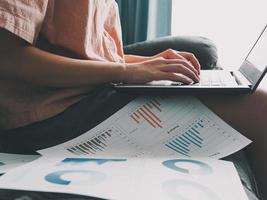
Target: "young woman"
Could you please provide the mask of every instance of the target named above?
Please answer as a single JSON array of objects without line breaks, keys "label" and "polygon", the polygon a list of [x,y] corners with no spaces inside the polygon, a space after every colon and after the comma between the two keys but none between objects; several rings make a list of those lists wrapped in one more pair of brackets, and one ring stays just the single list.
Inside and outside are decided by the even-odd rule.
[{"label": "young woman", "polygon": [[[132,99],[134,96],[118,94],[107,86],[111,82],[142,83],[154,80],[169,80],[178,81],[188,84],[199,81],[199,75],[200,65],[198,60],[192,53],[175,51],[170,49],[150,57],[137,56],[124,54],[121,38],[121,30],[117,5],[114,0],[70,0],[66,1],[46,0],[27,1],[23,0],[0,0],[0,103],[1,151],[11,151],[29,152],[71,139],[88,130],[109,116]],[[258,156],[253,158],[256,175],[266,177],[267,163],[264,154],[267,149],[266,140],[267,128],[266,124],[267,108],[267,91],[259,90],[253,95],[221,96],[204,96],[198,97],[227,122],[246,136],[253,140],[255,144],[251,150],[256,152]],[[261,185],[267,186],[267,180],[259,179]]]}]

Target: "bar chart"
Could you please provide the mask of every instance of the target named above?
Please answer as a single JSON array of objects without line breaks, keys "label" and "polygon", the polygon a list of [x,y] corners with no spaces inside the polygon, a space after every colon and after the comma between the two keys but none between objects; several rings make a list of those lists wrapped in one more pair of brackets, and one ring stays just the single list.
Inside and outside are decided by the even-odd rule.
[{"label": "bar chart", "polygon": [[[204,139],[201,133],[207,131],[206,125],[204,119],[200,119],[196,121],[190,126],[181,133],[183,134],[179,134],[167,142],[165,144],[166,147],[175,152],[179,153],[179,154],[187,157],[191,157],[191,151],[196,149],[200,149],[204,147],[203,146]],[[210,129],[210,127],[207,128]]]},{"label": "bar chart", "polygon": [[107,146],[108,140],[112,137],[112,133],[113,133],[112,129],[109,129],[101,133],[95,137],[86,141],[82,143],[77,144],[66,149],[71,153],[77,155],[85,155],[92,154],[92,155],[98,152],[99,151],[104,151]]},{"label": "bar chart", "polygon": [[74,155],[79,156],[91,155],[108,156],[112,153],[114,153],[111,155],[121,155],[129,153],[131,155],[138,156],[143,153],[143,151],[141,147],[137,144],[135,142],[131,141],[127,134],[125,134],[119,127],[113,126],[111,126],[105,130],[98,133],[93,138],[89,138],[81,142],[78,142],[66,147],[65,150]]},{"label": "bar chart", "polygon": [[158,113],[161,113],[162,111],[160,102],[157,99],[153,98],[155,99],[151,99],[151,100],[140,107],[134,112],[130,115],[133,121],[139,124],[143,121],[147,123],[149,125],[154,128],[162,128],[161,122],[162,122],[159,116],[158,117]]}]

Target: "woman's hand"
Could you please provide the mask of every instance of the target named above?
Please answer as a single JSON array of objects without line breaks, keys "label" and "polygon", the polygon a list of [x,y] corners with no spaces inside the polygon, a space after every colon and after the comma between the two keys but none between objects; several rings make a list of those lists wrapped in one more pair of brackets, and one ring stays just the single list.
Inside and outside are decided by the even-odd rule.
[{"label": "woman's hand", "polygon": [[[197,60],[194,60],[189,53],[184,53],[185,57],[177,54],[178,56],[171,55],[163,52],[160,56],[154,58],[154,59],[139,63],[135,63],[127,64],[125,70],[124,76],[122,79],[124,82],[132,84],[141,84],[156,80],[169,80],[179,82],[186,84],[191,84],[194,82],[199,82],[199,66]],[[193,59],[192,63],[187,59]],[[192,65],[193,62],[196,66]]]},{"label": "woman's hand", "polygon": [[127,55],[125,56],[127,64],[126,76],[124,77],[124,81],[127,83],[143,84],[144,83],[156,80],[169,80],[179,82],[186,84],[190,84],[194,82],[199,82],[199,78],[200,72],[201,67],[196,57],[192,53],[186,52],[180,52],[170,49],[162,52],[154,56],[150,57]]},{"label": "woman's hand", "polygon": [[200,74],[200,70],[201,68],[200,64],[197,59],[194,55],[194,54],[187,52],[181,52],[170,49],[167,50],[162,52],[152,57],[154,58],[158,58],[173,59],[183,59],[188,62],[197,70],[198,74]]}]

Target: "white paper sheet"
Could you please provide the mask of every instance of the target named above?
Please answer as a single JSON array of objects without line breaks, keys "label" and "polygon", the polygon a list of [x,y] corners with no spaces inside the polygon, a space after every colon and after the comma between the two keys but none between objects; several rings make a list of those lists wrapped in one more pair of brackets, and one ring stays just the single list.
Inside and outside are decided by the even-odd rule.
[{"label": "white paper sheet", "polygon": [[28,155],[12,154],[0,153],[0,174],[1,174],[5,173],[14,168],[32,161],[40,157],[39,155]]},{"label": "white paper sheet", "polygon": [[57,146],[47,149],[38,151],[43,155],[48,156],[54,155],[67,156],[75,155],[82,156],[94,156],[109,157],[114,156],[135,157],[205,157],[219,159],[235,152],[243,148],[251,142],[228,125],[198,100],[196,98],[187,96],[169,96],[165,97],[141,97],[134,100],[109,118],[88,132],[72,140]]},{"label": "white paper sheet", "polygon": [[78,194],[110,199],[125,200],[147,199],[160,200],[184,199],[191,200],[248,200],[233,164],[225,161],[204,159],[198,160],[189,158],[187,159],[163,159],[157,158],[151,159],[141,158],[121,159],[117,158],[109,159],[101,159],[85,157],[72,157],[66,158],[48,157],[43,157],[31,163],[10,171],[0,179],[0,188],[5,189],[11,189]]}]

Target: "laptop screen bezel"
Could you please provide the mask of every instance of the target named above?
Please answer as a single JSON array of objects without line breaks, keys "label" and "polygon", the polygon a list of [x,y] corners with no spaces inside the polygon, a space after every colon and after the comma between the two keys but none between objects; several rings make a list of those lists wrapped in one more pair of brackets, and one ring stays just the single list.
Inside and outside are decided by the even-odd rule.
[{"label": "laptop screen bezel", "polygon": [[249,65],[248,58],[249,56],[254,49],[257,44],[263,35],[267,30],[267,24],[266,24],[263,30],[253,46],[246,57],[244,61],[239,69],[240,72],[250,81],[251,85],[250,87],[252,92],[256,90],[261,81],[264,77],[267,72],[267,63],[264,70],[262,71],[254,67],[250,64]]}]

